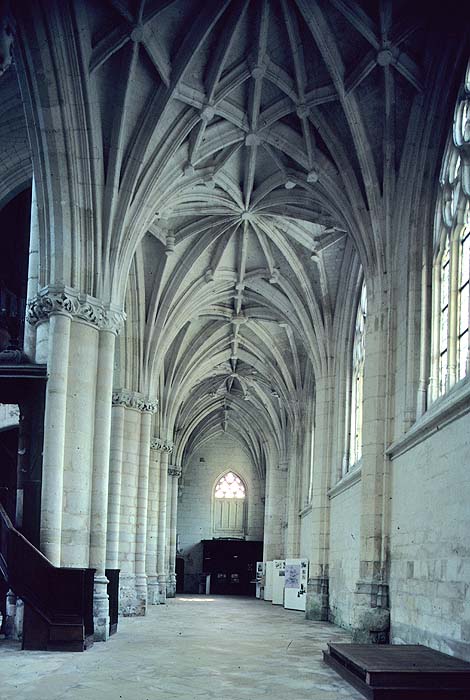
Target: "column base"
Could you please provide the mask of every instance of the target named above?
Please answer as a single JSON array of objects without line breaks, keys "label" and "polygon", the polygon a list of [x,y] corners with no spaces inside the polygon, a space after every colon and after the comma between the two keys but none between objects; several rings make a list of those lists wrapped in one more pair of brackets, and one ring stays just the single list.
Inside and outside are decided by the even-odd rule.
[{"label": "column base", "polygon": [[145,616],[147,605],[147,583],[142,581],[142,577],[133,575],[120,575],[119,606],[119,614],[125,617],[138,616]]},{"label": "column base", "polygon": [[158,604],[165,604],[166,602],[167,584],[167,580],[166,576],[162,575],[158,575]]},{"label": "column base", "polygon": [[166,588],[166,597],[169,598],[175,598],[176,594],[176,577],[175,573],[170,573],[170,574],[167,581]]},{"label": "column base", "polygon": [[156,605],[159,603],[158,586],[158,580],[156,575],[147,575],[147,601],[148,605]]},{"label": "column base", "polygon": [[110,624],[109,611],[109,597],[107,591],[107,586],[109,582],[105,575],[97,575],[94,580],[94,593],[93,604],[94,626],[94,642],[107,641],[109,637],[109,628]]},{"label": "column base", "polygon": [[390,635],[390,611],[388,608],[388,584],[361,581],[356,584],[355,599],[352,616],[353,640],[354,643],[371,644],[388,644]]},{"label": "column base", "polygon": [[307,585],[306,604],[306,619],[318,621],[328,621],[329,617],[329,581],[328,577],[309,578]]}]

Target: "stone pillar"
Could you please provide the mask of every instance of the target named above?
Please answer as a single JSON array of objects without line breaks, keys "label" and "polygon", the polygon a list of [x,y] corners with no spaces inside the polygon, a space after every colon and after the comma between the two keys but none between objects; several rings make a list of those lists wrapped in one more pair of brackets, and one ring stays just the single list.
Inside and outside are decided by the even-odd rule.
[{"label": "stone pillar", "polygon": [[[31,300],[35,298],[39,290],[39,226],[37,200],[35,180],[33,176],[32,187],[31,212],[28,274],[27,289],[27,299]],[[31,361],[34,361],[36,353],[36,328],[30,323],[26,323],[24,333],[24,352]]]},{"label": "stone pillar", "polygon": [[168,471],[167,490],[166,524],[166,536],[165,559],[166,581],[166,598],[172,597],[171,594],[171,588],[169,575],[170,557],[170,524],[172,508],[172,480],[169,472]]},{"label": "stone pillar", "polygon": [[70,337],[72,310],[71,306],[62,302],[59,295],[54,294],[45,289],[42,294],[29,302],[28,321],[37,327],[36,361],[40,363],[47,362],[48,374],[45,408],[41,510],[40,543],[41,550],[54,566],[61,566],[61,546],[64,456]]},{"label": "stone pillar", "polygon": [[159,603],[164,605],[166,598],[166,584],[167,580],[166,569],[167,564],[166,553],[167,535],[166,531],[167,501],[168,467],[169,455],[172,449],[171,445],[165,442],[161,457],[160,479],[159,516],[157,552],[157,567],[158,589]]},{"label": "stone pillar", "polygon": [[122,324],[123,314],[114,313],[107,315],[106,322],[99,335],[97,376],[96,383],[95,418],[94,435],[90,538],[90,567],[95,568],[94,601],[94,641],[106,641],[109,635],[109,600],[107,592],[108,580],[105,575],[107,539],[110,448],[113,370],[115,342],[115,336]]},{"label": "stone pillar", "polygon": [[387,379],[389,368],[389,337],[390,317],[388,293],[381,286],[381,279],[368,281],[368,309],[366,325],[363,424],[362,434],[363,438],[361,480],[360,561],[360,578],[356,585],[353,613],[353,640],[362,643],[382,643],[388,641],[389,629],[388,588],[386,565],[388,545],[388,532],[386,520],[385,505],[390,492],[389,475],[389,461],[384,452],[389,430],[390,412],[388,404]]},{"label": "stone pillar", "polygon": [[160,483],[161,442],[155,439],[151,439],[150,450],[149,479],[148,500],[147,531],[146,565],[147,583],[147,594],[148,604],[153,605],[158,603],[157,553],[159,505]]},{"label": "stone pillar", "polygon": [[64,464],[61,558],[61,565],[65,567],[88,567],[90,556],[90,535],[95,409],[99,332],[95,324],[76,317],[72,323],[70,337],[66,426]]},{"label": "stone pillar", "polygon": [[264,531],[264,537],[263,560],[268,561],[275,559],[281,559],[284,555],[284,532],[286,525],[286,501],[287,485],[288,463],[285,461],[277,464],[268,463],[266,482],[265,522]]},{"label": "stone pillar", "polygon": [[177,528],[178,489],[178,481],[181,475],[181,467],[174,465],[170,465],[168,472],[170,484],[171,496],[170,526],[169,537],[168,577],[167,588],[167,597],[171,598],[175,597],[176,591],[176,550]]},{"label": "stone pillar", "polygon": [[156,402],[146,401],[142,408],[140,435],[140,448],[137,505],[136,537],[135,560],[135,583],[137,599],[141,601],[141,607],[145,615],[147,603],[147,586],[146,563],[148,503],[149,475],[150,447],[151,434],[152,414],[156,409]]},{"label": "stone pillar", "polygon": [[288,493],[287,498],[287,526],[286,541],[284,557],[297,557],[304,554],[299,552],[300,526],[299,508],[300,504],[299,495],[299,478],[297,444],[297,434],[295,428],[291,435],[291,444],[289,448],[289,452],[287,482]]},{"label": "stone pillar", "polygon": [[308,553],[309,561],[309,578],[307,587],[306,608],[306,618],[313,620],[328,620],[329,607],[328,602],[328,581],[329,573],[328,569],[329,553],[329,505],[328,490],[330,486],[330,432],[332,424],[332,387],[329,377],[318,377],[316,388],[315,413],[315,433],[312,499],[312,519],[313,539],[312,550]]},{"label": "stone pillar", "polygon": [[[119,492],[119,538],[118,567],[120,572],[119,613],[125,616],[136,616],[145,615],[146,605],[145,551],[146,541],[148,468],[149,462],[151,413],[154,409],[142,394],[124,389],[113,392],[113,403],[119,402],[124,408],[122,455],[120,467],[120,482],[114,490]],[[117,503],[114,507],[117,514]],[[120,465],[116,464],[116,472]]]},{"label": "stone pillar", "polygon": [[119,544],[120,522],[122,466],[124,438],[125,407],[120,400],[121,396],[119,392],[112,393],[112,411],[110,457],[107,518],[108,516],[107,538],[106,568],[113,569],[119,569]]}]

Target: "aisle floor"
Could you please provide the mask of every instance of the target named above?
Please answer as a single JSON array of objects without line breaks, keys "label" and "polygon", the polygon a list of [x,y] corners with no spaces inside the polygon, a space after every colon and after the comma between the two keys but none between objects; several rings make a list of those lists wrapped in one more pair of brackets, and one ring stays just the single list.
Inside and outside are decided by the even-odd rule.
[{"label": "aisle floor", "polygon": [[119,632],[107,643],[98,643],[85,653],[21,652],[14,643],[0,641],[0,700],[134,700],[259,700],[361,700],[361,696],[321,661],[321,651],[329,640],[338,642],[350,640],[346,632],[330,624],[305,621],[303,613],[285,610],[266,602],[247,598],[193,596],[185,595],[169,601],[165,606],[150,607],[147,617],[120,619]]}]

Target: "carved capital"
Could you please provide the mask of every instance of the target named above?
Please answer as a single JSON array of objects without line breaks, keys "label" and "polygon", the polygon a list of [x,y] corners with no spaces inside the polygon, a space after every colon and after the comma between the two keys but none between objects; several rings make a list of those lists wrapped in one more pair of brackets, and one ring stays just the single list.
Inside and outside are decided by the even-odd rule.
[{"label": "carved capital", "polygon": [[112,404],[116,406],[123,406],[127,408],[138,410],[144,412],[154,413],[156,411],[158,404],[158,400],[152,400],[138,392],[132,391],[124,389],[113,390],[112,399]]},{"label": "carved capital", "polygon": [[181,467],[180,467],[176,465],[169,465],[168,470],[168,476],[173,477],[179,478],[181,475],[182,471]]},{"label": "carved capital", "polygon": [[173,443],[167,441],[159,437],[154,437],[151,441],[151,449],[162,451],[169,453],[173,451],[174,446]]},{"label": "carved capital", "polygon": [[124,312],[120,309],[111,305],[106,306],[98,299],[89,295],[81,293],[76,289],[62,285],[46,286],[38,293],[36,297],[29,301],[27,307],[27,319],[30,324],[35,325],[47,320],[54,314],[66,314],[72,318],[82,320],[101,330],[110,331],[117,334],[121,331],[125,318]]},{"label": "carved capital", "polygon": [[155,437],[151,439],[151,441],[150,445],[151,449],[159,451],[164,449],[164,441],[157,437]]},{"label": "carved capital", "polygon": [[104,308],[101,325],[101,330],[112,332],[116,335],[119,335],[123,328],[126,317],[126,314],[120,309],[119,309],[110,305]]},{"label": "carved capital", "polygon": [[46,320],[53,314],[65,314],[72,317],[78,313],[79,309],[78,293],[73,288],[63,287],[46,287],[41,290],[36,297],[29,301],[27,307],[27,321],[34,326]]},{"label": "carved capital", "polygon": [[141,406],[140,409],[142,412],[155,413],[157,409],[158,405],[158,400],[156,399],[151,399],[147,397],[144,397],[141,402]]}]

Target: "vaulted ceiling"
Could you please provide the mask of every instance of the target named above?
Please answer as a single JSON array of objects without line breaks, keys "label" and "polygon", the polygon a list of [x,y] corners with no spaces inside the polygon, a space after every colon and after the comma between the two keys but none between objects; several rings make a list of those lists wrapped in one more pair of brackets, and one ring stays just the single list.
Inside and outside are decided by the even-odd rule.
[{"label": "vaulted ceiling", "polygon": [[[398,175],[404,164],[414,106],[426,93],[436,52],[428,18],[423,18],[414,2],[364,0],[219,0],[210,3],[197,0],[86,0],[74,3],[74,29],[83,56],[87,101],[103,171],[99,202],[108,274],[116,296],[127,286],[128,325],[137,335],[139,388],[149,387],[160,395],[161,431],[176,436],[181,455],[221,430],[237,436],[263,473],[268,448],[285,457],[306,398],[314,396],[315,378],[328,371],[334,333],[363,269],[385,269]],[[132,264],[136,283],[127,283]]]}]

